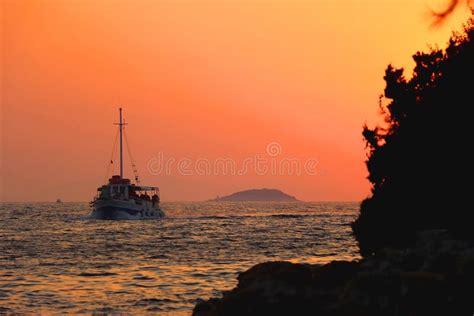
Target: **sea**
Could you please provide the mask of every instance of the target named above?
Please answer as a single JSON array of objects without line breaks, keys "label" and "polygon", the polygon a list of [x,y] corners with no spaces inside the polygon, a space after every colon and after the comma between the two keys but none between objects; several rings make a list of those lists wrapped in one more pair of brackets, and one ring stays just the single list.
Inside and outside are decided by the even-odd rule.
[{"label": "sea", "polygon": [[0,204],[0,313],[38,314],[106,314],[110,313],[176,315],[189,315],[198,300],[221,296],[223,292],[237,285],[237,274],[260,262],[284,260],[294,262],[321,264],[334,260],[355,260],[359,258],[358,247],[352,235],[350,224],[358,215],[359,203],[333,202],[176,202],[161,203],[167,218],[136,221],[109,221],[89,219],[90,208],[88,203],[4,203]]}]

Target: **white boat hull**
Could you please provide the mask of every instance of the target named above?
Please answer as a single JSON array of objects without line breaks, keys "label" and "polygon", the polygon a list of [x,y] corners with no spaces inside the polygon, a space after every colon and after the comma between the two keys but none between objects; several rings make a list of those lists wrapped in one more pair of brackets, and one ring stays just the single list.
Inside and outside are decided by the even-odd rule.
[{"label": "white boat hull", "polygon": [[148,201],[140,201],[142,204],[138,204],[133,200],[123,200],[103,199],[99,199],[93,202],[93,209],[89,217],[93,219],[116,220],[134,220],[153,219],[162,218],[166,215],[159,207],[153,206],[152,202]]}]

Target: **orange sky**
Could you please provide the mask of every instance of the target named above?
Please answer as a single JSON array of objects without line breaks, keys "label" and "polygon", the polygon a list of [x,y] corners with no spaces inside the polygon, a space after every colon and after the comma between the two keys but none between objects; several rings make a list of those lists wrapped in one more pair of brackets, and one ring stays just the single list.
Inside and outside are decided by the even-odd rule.
[{"label": "orange sky", "polygon": [[[117,0],[2,0],[1,5],[1,186],[1,201],[46,201],[61,198],[66,201],[89,201],[103,181],[114,138],[118,105],[124,106],[128,136],[143,184],[160,185],[163,200],[202,200],[248,188],[261,187],[279,188],[304,200],[360,200],[370,192],[364,163],[365,153],[360,129],[365,122],[378,122],[377,103],[384,86],[383,73],[388,63],[412,68],[411,55],[429,44],[444,45],[452,29],[459,29],[470,13],[462,7],[441,28],[433,29],[427,16],[428,7],[441,7],[443,0],[307,0],[254,1],[220,0],[133,1]],[[169,174],[152,175],[147,168],[148,161],[162,152],[165,158],[214,161],[218,158],[232,158],[238,167],[245,158],[257,155],[269,158],[265,147],[271,142],[278,142],[283,152],[274,159],[292,158],[302,162],[312,158],[318,161],[316,174],[271,174],[261,175],[251,172],[241,175],[182,175],[175,170]],[[127,160],[125,173],[131,174]]]}]

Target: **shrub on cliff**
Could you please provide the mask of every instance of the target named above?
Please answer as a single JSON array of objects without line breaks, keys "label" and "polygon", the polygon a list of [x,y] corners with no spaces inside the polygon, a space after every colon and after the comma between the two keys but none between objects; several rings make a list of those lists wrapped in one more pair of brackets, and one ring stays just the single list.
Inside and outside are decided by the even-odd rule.
[{"label": "shrub on cliff", "polygon": [[[398,69],[390,65],[386,70],[385,77],[386,87],[381,98],[381,110],[386,124],[372,129],[364,127],[363,134],[368,150],[368,158],[366,162],[369,173],[368,178],[372,185],[372,195],[362,202],[360,215],[352,225],[352,229],[359,244],[362,255],[368,255],[383,247],[404,247],[413,242],[417,231],[428,229],[447,229],[463,238],[471,238],[473,234],[471,191],[473,157],[472,153],[474,123],[470,113],[473,106],[474,82],[474,18],[470,19],[463,32],[452,36],[445,50],[433,49],[427,53],[419,52],[413,56],[416,65],[410,78],[404,77],[404,69]],[[383,96],[388,104],[382,106]]]}]

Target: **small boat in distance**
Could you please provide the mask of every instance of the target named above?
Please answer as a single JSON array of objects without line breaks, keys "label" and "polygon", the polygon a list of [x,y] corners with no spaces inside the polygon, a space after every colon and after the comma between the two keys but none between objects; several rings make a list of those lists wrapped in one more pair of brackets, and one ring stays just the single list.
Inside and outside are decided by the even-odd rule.
[{"label": "small boat in distance", "polygon": [[[132,184],[130,179],[123,178],[123,146],[122,141],[123,127],[125,124],[122,119],[122,110],[120,107],[120,122],[115,124],[119,126],[120,138],[120,175],[113,175],[106,184],[97,189],[97,195],[91,203],[93,209],[89,218],[98,219],[104,219],[117,220],[124,219],[128,220],[161,218],[165,216],[159,205],[160,201],[159,188],[151,186],[144,186],[136,184]],[[135,178],[138,183],[137,174]]]}]

